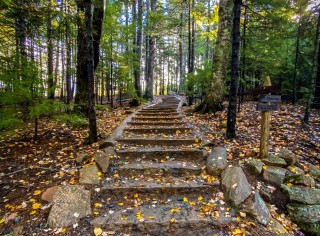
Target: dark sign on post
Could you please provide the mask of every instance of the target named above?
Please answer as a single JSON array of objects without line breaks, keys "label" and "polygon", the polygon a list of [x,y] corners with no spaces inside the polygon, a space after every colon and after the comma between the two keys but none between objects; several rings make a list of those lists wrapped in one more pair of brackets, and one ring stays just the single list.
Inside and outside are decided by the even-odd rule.
[{"label": "dark sign on post", "polygon": [[280,103],[281,101],[281,96],[279,95],[273,95],[263,94],[265,95],[260,95],[259,98],[259,102],[270,103],[268,102],[273,103]]},{"label": "dark sign on post", "polygon": [[274,104],[270,103],[272,104],[264,103],[258,103],[257,106],[257,110],[260,111],[275,111],[279,110],[279,108],[278,104],[272,103]]}]

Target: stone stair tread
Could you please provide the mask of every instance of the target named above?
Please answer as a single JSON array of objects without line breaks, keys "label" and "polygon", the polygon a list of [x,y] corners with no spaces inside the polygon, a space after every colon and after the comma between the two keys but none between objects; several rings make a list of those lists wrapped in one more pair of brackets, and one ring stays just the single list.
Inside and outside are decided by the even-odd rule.
[{"label": "stone stair tread", "polygon": [[198,165],[194,163],[179,161],[164,161],[166,162],[158,163],[154,162],[138,163],[125,164],[119,167],[119,169],[144,169],[148,168],[163,169],[184,169],[197,170],[201,170],[201,167]]},{"label": "stone stair tread", "polygon": [[159,146],[157,145],[170,146],[177,146],[198,144],[199,142],[197,139],[193,138],[185,138],[181,139],[173,138],[148,138],[120,138],[116,140],[119,144],[125,144],[144,145],[154,145]]},{"label": "stone stair tread", "polygon": [[147,132],[152,130],[152,131],[156,130],[155,131],[159,130],[158,131],[164,130],[162,131],[169,131],[167,132],[181,130],[185,132],[187,130],[193,130],[189,127],[183,126],[177,126],[175,127],[142,127],[144,128],[138,127],[140,128],[134,127],[129,127],[128,129],[128,127],[123,130],[126,131],[131,131],[129,132],[136,131],[145,131]]},{"label": "stone stair tread", "polygon": [[166,122],[152,121],[147,121],[141,120],[143,121],[135,121],[129,122],[126,124],[131,125],[136,125],[143,126],[141,125],[151,126],[149,125],[156,126],[174,126],[185,125],[185,123],[181,121],[177,122],[168,122],[170,121]]}]

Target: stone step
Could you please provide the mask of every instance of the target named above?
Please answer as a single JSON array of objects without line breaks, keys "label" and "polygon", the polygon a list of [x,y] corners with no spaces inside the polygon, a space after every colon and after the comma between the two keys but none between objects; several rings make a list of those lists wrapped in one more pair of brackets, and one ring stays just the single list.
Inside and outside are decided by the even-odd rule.
[{"label": "stone step", "polygon": [[153,107],[149,107],[147,108],[143,108],[139,111],[145,112],[144,111],[152,112],[150,111],[155,112],[173,112],[177,111],[177,107],[157,107],[159,108]]},{"label": "stone step", "polygon": [[166,122],[150,121],[150,122],[142,120],[143,121],[137,122],[139,121],[133,121],[126,123],[129,125],[146,126],[146,127],[153,126],[157,127],[170,126],[174,127],[184,125],[185,123],[181,121],[173,122],[170,121]]},{"label": "stone step", "polygon": [[161,176],[171,176],[176,177],[196,175],[201,175],[201,167],[196,164],[188,162],[176,161],[166,161],[162,163],[149,162],[143,163],[139,163],[125,164],[114,169],[123,177],[140,176],[148,177]]},{"label": "stone step", "polygon": [[125,128],[125,130],[123,131],[134,133],[142,134],[159,133],[170,134],[174,134],[180,131],[181,132],[185,133],[187,132],[191,132],[192,130],[191,128],[180,126],[176,127],[154,127],[146,128],[148,127],[142,128]]},{"label": "stone step", "polygon": [[117,155],[121,158],[125,158],[126,161],[141,159],[142,161],[145,160],[157,160],[159,161],[164,159],[179,160],[189,161],[193,161],[199,164],[206,160],[206,155],[205,151],[197,149],[192,148],[184,150],[182,149],[170,149],[166,148],[147,148],[131,150],[126,149],[122,150],[116,150]]},{"label": "stone step", "polygon": [[121,139],[117,139],[116,141],[121,144],[125,144],[130,145],[128,144],[141,145],[153,145],[174,146],[189,145],[196,144],[197,142],[197,140],[193,138],[187,139],[156,139],[138,138],[119,138]]},{"label": "stone step", "polygon": [[[112,215],[108,209],[100,213],[101,216],[91,221],[91,224],[95,227],[102,227],[108,229],[108,231],[114,231],[115,235],[121,235],[125,234],[132,235],[150,235],[173,236],[171,235],[180,236],[203,236],[222,235],[220,230],[221,226],[221,221],[215,219],[209,215],[201,214],[201,211],[193,207],[188,206],[188,203],[180,202],[182,203],[170,203],[158,206],[148,205],[143,205],[136,207],[123,207],[122,210],[112,211]],[[229,219],[222,216],[225,220],[224,224],[231,222],[234,218],[229,217]]]},{"label": "stone step", "polygon": [[156,121],[165,120],[174,120],[181,119],[184,117],[182,116],[172,116],[166,117],[150,116],[136,116],[132,118],[134,119],[132,120],[158,120]]},{"label": "stone step", "polygon": [[179,114],[179,113],[175,111],[176,112],[140,112],[136,113],[136,116],[157,116],[161,117],[166,116],[178,116]]},{"label": "stone step", "polygon": [[118,201],[124,198],[124,196],[128,196],[128,198],[133,198],[136,193],[142,198],[156,198],[160,201],[167,200],[169,197],[173,200],[178,200],[182,197],[187,197],[191,200],[195,200],[198,196],[202,196],[204,199],[209,200],[214,195],[212,194],[220,191],[220,181],[214,182],[209,184],[197,179],[187,178],[169,177],[155,176],[152,178],[148,178],[139,176],[139,178],[134,176],[130,178],[125,178],[119,175],[119,181],[115,181],[111,178],[109,178],[113,180],[107,181],[104,185],[104,187],[100,188],[100,192],[101,196],[105,195],[109,197],[113,197],[113,199]]}]

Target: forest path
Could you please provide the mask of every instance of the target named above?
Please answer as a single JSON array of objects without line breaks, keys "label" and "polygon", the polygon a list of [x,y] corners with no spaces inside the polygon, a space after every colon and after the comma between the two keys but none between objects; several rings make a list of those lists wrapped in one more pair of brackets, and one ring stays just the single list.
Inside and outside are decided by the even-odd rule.
[{"label": "forest path", "polygon": [[219,223],[211,216],[217,208],[217,203],[209,203],[214,193],[219,193],[218,185],[206,184],[202,177],[206,159],[205,152],[200,149],[202,143],[200,139],[186,122],[180,111],[182,101],[176,96],[164,96],[159,103],[145,107],[138,111],[127,124],[122,134],[116,141],[116,151],[118,158],[112,159],[110,177],[100,192],[101,196],[109,202],[118,204],[110,204],[103,217],[96,219],[98,227],[101,221],[107,229],[120,233],[129,233],[133,235],[209,235],[220,232],[215,226]]}]

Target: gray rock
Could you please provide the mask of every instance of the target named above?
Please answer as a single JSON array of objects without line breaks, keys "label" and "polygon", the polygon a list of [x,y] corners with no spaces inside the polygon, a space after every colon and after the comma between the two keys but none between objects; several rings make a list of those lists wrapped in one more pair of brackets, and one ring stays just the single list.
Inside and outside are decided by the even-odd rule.
[{"label": "gray rock", "polygon": [[116,157],[117,155],[115,151],[114,147],[111,146],[106,148],[105,147],[104,152],[107,153],[110,158]]},{"label": "gray rock", "polygon": [[220,175],[227,165],[227,153],[225,148],[219,147],[215,147],[212,151],[212,153],[208,156],[207,161],[207,173],[211,175],[216,176]]},{"label": "gray rock", "polygon": [[77,163],[81,164],[86,161],[90,158],[90,157],[91,156],[86,153],[82,152],[78,154],[76,159],[74,159],[78,162]]},{"label": "gray rock", "polygon": [[305,174],[304,170],[303,170],[300,168],[296,166],[290,166],[286,169],[288,169],[288,171],[286,175],[301,175]]},{"label": "gray rock", "polygon": [[283,227],[277,220],[273,219],[271,220],[270,221],[269,226],[272,231],[277,235],[284,233],[286,233],[286,231]]},{"label": "gray rock", "polygon": [[292,151],[285,148],[283,148],[283,149],[279,151],[278,156],[283,159],[285,160],[288,165],[292,166],[297,162],[298,158],[299,157],[292,152]]},{"label": "gray rock", "polygon": [[262,171],[264,164],[262,161],[255,159],[251,159],[253,160],[248,161],[248,165],[250,169],[251,172],[256,175],[260,175]]},{"label": "gray rock", "polygon": [[41,199],[50,203],[53,201],[53,196],[55,193],[59,188],[59,186],[54,186],[49,188],[44,192],[43,193],[41,197]]},{"label": "gray rock", "polygon": [[307,187],[311,187],[311,188],[315,187],[315,181],[311,176],[303,175],[288,175],[290,176],[286,176],[285,181],[287,183],[291,183],[295,185],[302,185]]},{"label": "gray rock", "polygon": [[108,154],[104,152],[98,151],[95,155],[95,160],[98,165],[101,169],[103,173],[106,173],[108,169],[109,165],[110,158],[109,158]]},{"label": "gray rock", "polygon": [[261,195],[266,201],[271,202],[272,198],[272,195],[275,189],[275,188],[268,186],[270,187],[263,185],[262,185],[260,189],[260,193]]},{"label": "gray rock", "polygon": [[309,174],[313,177],[316,178],[320,178],[320,169],[319,169],[313,165],[309,163],[308,166],[309,170]]},{"label": "gray rock", "polygon": [[252,201],[249,197],[250,201],[246,201],[243,205],[243,209],[246,211],[258,220],[260,224],[266,225],[269,223],[272,218],[272,217],[265,203],[258,192],[257,191],[254,195]]},{"label": "gray rock", "polygon": [[289,197],[290,201],[296,201],[298,202],[312,205],[313,204],[320,204],[320,190],[318,189],[305,188],[299,187],[295,187],[291,186],[291,187],[285,185],[281,185],[282,188]]},{"label": "gray rock", "polygon": [[65,186],[61,186],[58,191],[54,194],[53,205],[48,218],[48,227],[55,228],[66,227],[71,225],[77,223],[79,219],[88,215],[91,214],[90,191],[85,190],[84,186],[74,185],[69,185]]},{"label": "gray rock", "polygon": [[289,215],[292,221],[299,223],[301,222],[304,223],[315,223],[320,222],[320,205],[311,205],[297,204],[291,203],[287,205],[287,209],[289,213]]},{"label": "gray rock", "polygon": [[222,172],[222,187],[224,191],[224,195],[226,200],[231,202],[233,205],[237,206],[247,199],[249,196],[251,192],[251,186],[248,182],[246,177],[241,167],[229,167]]},{"label": "gray rock", "polygon": [[287,165],[286,161],[285,160],[278,157],[274,155],[270,155],[266,158],[261,160],[266,164],[266,165],[280,167],[286,167]]},{"label": "gray rock", "polygon": [[267,166],[264,170],[263,174],[263,178],[266,180],[271,182],[279,186],[284,182],[285,177],[287,170],[283,168],[271,166]]},{"label": "gray rock", "polygon": [[101,217],[98,217],[94,219],[91,221],[90,220],[90,224],[96,227],[97,227],[101,226],[100,227],[106,224],[108,219],[109,218],[105,217],[99,216]]},{"label": "gray rock", "polygon": [[101,141],[99,144],[99,148],[102,149],[112,146],[113,148],[115,145],[115,141],[112,139],[108,139]]},{"label": "gray rock", "polygon": [[97,166],[95,164],[87,167],[84,167],[80,170],[80,174],[79,183],[84,184],[99,184],[100,181],[99,180],[98,174],[99,170]]},{"label": "gray rock", "polygon": [[23,234],[23,230],[24,230],[23,226],[19,226],[15,228],[14,228],[12,236],[22,236]]}]

